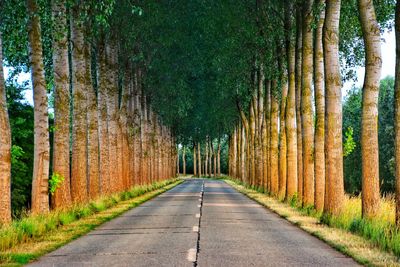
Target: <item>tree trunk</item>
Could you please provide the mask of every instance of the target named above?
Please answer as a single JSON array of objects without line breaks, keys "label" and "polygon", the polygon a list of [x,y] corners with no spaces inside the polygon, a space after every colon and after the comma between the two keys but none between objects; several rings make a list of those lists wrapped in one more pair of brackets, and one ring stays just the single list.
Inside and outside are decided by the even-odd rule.
[{"label": "tree trunk", "polygon": [[400,1],[397,1],[396,8],[395,23],[396,45],[396,55],[395,88],[395,146],[395,160],[396,188],[396,224],[400,227]]},{"label": "tree trunk", "polygon": [[206,138],[205,147],[205,171],[204,173],[206,177],[209,175],[208,172],[208,159],[209,155],[208,146],[208,138]]},{"label": "tree trunk", "polygon": [[201,177],[202,175],[202,167],[201,152],[201,146],[199,141],[197,147],[197,152],[198,168],[198,177]]},{"label": "tree trunk", "polygon": [[[322,9],[319,16],[317,27],[315,34],[314,59],[314,79],[315,101],[316,120],[315,127],[315,150],[314,154],[315,160],[315,194],[314,205],[317,211],[323,211],[325,194],[325,146],[324,142],[325,112],[325,99],[324,76],[323,46],[322,41],[322,34],[325,15],[325,10]],[[325,4],[325,0],[318,0],[317,4],[322,6]]]},{"label": "tree trunk", "polygon": [[184,145],[183,148],[182,154],[183,168],[183,175],[186,176],[186,149]]},{"label": "tree trunk", "polygon": [[193,173],[195,177],[198,177],[197,172],[197,156],[196,147],[194,143],[193,148],[193,172],[195,173]]},{"label": "tree trunk", "polygon": [[312,104],[312,92],[313,68],[313,34],[312,27],[313,17],[312,12],[313,0],[307,0],[304,4],[303,9],[304,19],[303,23],[302,64],[302,84],[301,107],[302,138],[303,158],[303,197],[302,202],[304,206],[314,205],[314,136],[313,125],[314,127]]},{"label": "tree trunk", "polygon": [[119,94],[117,69],[118,71],[117,62],[117,51],[114,44],[110,44],[110,39],[106,44],[106,56],[107,68],[108,68],[106,73],[107,77],[107,109],[108,139],[109,158],[110,170],[110,188],[111,192],[117,192],[121,187],[121,178],[118,172],[119,171],[118,160],[118,125],[117,121],[118,115],[118,96]]},{"label": "tree trunk", "polygon": [[281,92],[280,115],[279,120],[280,124],[279,129],[280,129],[279,134],[279,190],[278,195],[280,198],[284,198],[286,194],[287,182],[287,142],[286,123],[285,119],[286,113],[285,115],[287,101],[288,87],[288,76],[287,69],[283,61],[286,59],[286,54],[285,47],[282,47],[279,52],[279,68],[281,72],[280,83],[281,81]]},{"label": "tree trunk", "polygon": [[209,140],[209,154],[210,152],[209,157],[209,168],[208,172],[210,177],[212,176],[212,158],[213,154],[212,143],[210,139]]},{"label": "tree trunk", "polygon": [[55,127],[53,146],[53,173],[63,177],[63,181],[57,189],[52,197],[52,207],[57,208],[69,206],[71,202],[70,175],[70,85],[68,51],[67,20],[65,1],[52,2],[52,10],[54,21],[54,28],[57,33],[57,37],[53,41],[53,57],[54,79],[54,129]]},{"label": "tree trunk", "polygon": [[301,111],[301,105],[302,71],[302,10],[300,5],[297,5],[296,10],[296,23],[297,27],[296,36],[296,49],[295,70],[296,74],[295,78],[296,94],[296,117],[297,149],[297,160],[298,190],[298,198],[301,202],[303,194],[303,163],[302,134]]},{"label": "tree trunk", "polygon": [[38,13],[38,8],[36,0],[27,0],[27,7],[30,20],[28,29],[29,49],[33,89],[34,107],[34,157],[33,171],[32,190],[32,213],[43,213],[49,211],[48,181],[49,175],[49,155],[50,151],[49,138],[48,113],[48,104],[45,77],[43,61],[43,53],[41,36],[40,19]]},{"label": "tree trunk", "polygon": [[72,56],[73,82],[73,135],[72,144],[71,189],[72,200],[75,202],[83,202],[88,199],[87,180],[87,124],[86,120],[87,108],[87,96],[86,88],[87,84],[85,77],[86,68],[84,54],[84,39],[82,23],[80,20],[80,13],[77,7],[73,11],[72,34],[73,49]]},{"label": "tree trunk", "polygon": [[286,198],[287,200],[293,197],[296,193],[298,188],[297,149],[296,119],[296,101],[295,64],[295,41],[291,33],[293,26],[293,4],[290,0],[286,0],[286,5],[285,14],[286,19],[285,24],[287,34],[286,37],[287,61],[289,81],[288,88],[288,94],[286,108],[286,121],[285,125],[286,127],[287,149],[287,183]]},{"label": "tree trunk", "polygon": [[358,0],[361,27],[362,29],[365,48],[365,75],[363,91],[362,108],[361,139],[362,163],[362,211],[363,217],[372,218],[376,215],[379,209],[380,192],[379,189],[379,155],[378,132],[378,106],[380,79],[382,64],[380,41],[380,29],[376,17],[373,1],[367,0]]},{"label": "tree trunk", "polygon": [[265,88],[266,88],[265,93],[265,110],[266,124],[265,122],[266,130],[265,138],[266,148],[266,154],[264,155],[266,159],[266,165],[265,169],[267,170],[266,173],[266,188],[265,188],[267,192],[271,192],[271,165],[270,150],[270,146],[271,130],[270,132],[271,124],[271,84],[272,84],[270,80],[267,80]]},{"label": "tree trunk", "polygon": [[270,158],[271,180],[271,190],[272,194],[277,195],[279,187],[279,178],[278,159],[278,155],[279,151],[278,146],[278,132],[279,102],[277,97],[278,91],[277,84],[276,80],[273,79],[271,89],[271,110],[270,115],[271,113],[270,124]]},{"label": "tree trunk", "polygon": [[220,177],[221,175],[221,162],[220,157],[221,151],[221,147],[220,138],[218,141],[217,157],[217,176]]},{"label": "tree trunk", "polygon": [[86,43],[85,48],[85,76],[86,86],[87,108],[86,118],[87,130],[87,145],[88,161],[87,172],[88,176],[89,190],[89,198],[92,199],[96,198],[100,193],[99,155],[99,131],[98,133],[99,126],[97,112],[98,109],[96,100],[95,89],[93,86],[92,78],[91,65],[91,56],[89,43]]},{"label": "tree trunk", "polygon": [[327,0],[325,24],[323,30],[323,35],[325,82],[325,149],[326,171],[326,188],[327,200],[324,206],[324,211],[329,214],[334,215],[340,214],[342,208],[344,197],[343,165],[342,140],[342,105],[341,84],[339,54],[339,25],[341,0]]},{"label": "tree trunk", "polygon": [[109,142],[107,118],[108,111],[107,104],[107,73],[105,58],[105,53],[103,44],[101,44],[98,49],[98,84],[99,82],[98,89],[97,97],[98,109],[98,125],[99,147],[99,157],[100,167],[99,171],[100,179],[100,192],[103,196],[111,192],[110,179],[110,170],[109,153],[108,144]]},{"label": "tree trunk", "polygon": [[4,77],[3,65],[2,42],[2,35],[0,31],[0,224],[5,223],[9,223],[11,220],[11,132],[9,118],[7,108],[6,91]]}]

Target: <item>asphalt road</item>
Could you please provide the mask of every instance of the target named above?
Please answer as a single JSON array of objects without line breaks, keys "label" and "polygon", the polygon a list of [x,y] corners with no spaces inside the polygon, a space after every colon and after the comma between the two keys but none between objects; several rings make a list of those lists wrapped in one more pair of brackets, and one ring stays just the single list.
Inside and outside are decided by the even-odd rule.
[{"label": "asphalt road", "polygon": [[357,266],[355,262],[316,238],[310,235],[238,192],[222,181],[195,179],[189,179],[171,190],[127,212],[121,216],[99,227],[88,234],[41,258],[28,266],[186,266],[327,266]]}]

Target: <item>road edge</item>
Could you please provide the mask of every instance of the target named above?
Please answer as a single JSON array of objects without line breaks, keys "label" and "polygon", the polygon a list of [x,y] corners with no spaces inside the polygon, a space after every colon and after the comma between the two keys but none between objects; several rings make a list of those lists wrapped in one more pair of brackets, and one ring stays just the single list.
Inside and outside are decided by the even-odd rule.
[{"label": "road edge", "polygon": [[396,256],[390,253],[383,251],[364,238],[341,229],[330,227],[324,224],[322,224],[314,217],[308,216],[287,204],[267,195],[245,187],[228,178],[221,179],[222,180],[244,195],[260,204],[294,225],[323,241],[338,251],[354,259],[357,263],[368,266],[400,266],[400,264]]},{"label": "road edge", "polygon": [[[21,266],[36,261],[41,257],[69,243],[78,238],[83,236],[93,230],[97,227],[150,200],[186,181],[178,178],[165,186],[130,199],[122,201],[111,207],[102,211],[75,221],[70,224],[60,227],[54,231],[47,234],[43,239],[20,244],[13,248],[3,252],[0,252],[0,260],[8,259],[9,260],[4,262],[0,261],[0,266]],[[71,229],[79,227],[79,230],[71,231]],[[30,248],[30,252],[26,252],[26,248]],[[63,234],[63,240],[58,237]],[[41,247],[40,243],[44,243]]]}]

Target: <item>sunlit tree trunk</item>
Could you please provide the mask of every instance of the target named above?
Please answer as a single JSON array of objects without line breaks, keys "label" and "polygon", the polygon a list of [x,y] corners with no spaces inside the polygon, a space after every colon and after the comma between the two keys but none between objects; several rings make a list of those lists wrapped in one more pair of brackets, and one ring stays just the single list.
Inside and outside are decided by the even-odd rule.
[{"label": "sunlit tree trunk", "polygon": [[217,173],[218,171],[217,176],[220,177],[221,175],[221,157],[220,159],[221,155],[221,143],[219,138],[218,140],[217,156]]},{"label": "sunlit tree trunk", "polygon": [[396,7],[395,24],[396,46],[396,60],[395,83],[395,134],[395,164],[396,186],[396,224],[400,227],[400,1],[397,1]]},{"label": "sunlit tree trunk", "polygon": [[206,177],[209,175],[208,172],[208,159],[209,155],[208,146],[208,138],[206,138],[205,149],[205,171],[204,173]]},{"label": "sunlit tree trunk", "polygon": [[201,151],[201,147],[200,142],[198,142],[197,147],[197,152],[198,168],[198,177],[201,177],[202,175],[202,164]]},{"label": "sunlit tree trunk", "polygon": [[285,17],[287,61],[288,75],[289,80],[288,83],[288,93],[286,107],[286,116],[285,120],[287,145],[287,182],[286,199],[289,199],[295,195],[298,188],[297,171],[297,145],[296,122],[296,99],[295,92],[296,88],[295,79],[295,41],[292,35],[291,31],[293,27],[293,4],[291,0],[286,0]]},{"label": "sunlit tree trunk", "polygon": [[271,130],[270,132],[271,124],[271,82],[269,79],[266,83],[265,90],[265,110],[266,124],[265,122],[266,130],[265,138],[266,146],[266,152],[265,156],[266,160],[266,166],[265,168],[267,169],[266,174],[266,191],[271,192],[271,167],[270,148],[270,144]]},{"label": "sunlit tree trunk", "polygon": [[271,110],[270,115],[271,113],[270,124],[270,158],[271,180],[271,190],[272,194],[277,195],[279,187],[279,180],[278,155],[279,151],[278,146],[278,133],[279,107],[279,103],[277,93],[278,95],[277,81],[273,79],[271,87]]},{"label": "sunlit tree trunk", "polygon": [[382,61],[380,39],[380,29],[376,17],[373,1],[369,0],[358,0],[361,27],[362,29],[365,48],[365,76],[363,89],[362,110],[361,135],[362,167],[362,211],[363,217],[372,218],[376,215],[379,209],[380,192],[379,189],[379,155],[378,132],[378,103],[380,79],[382,65]]},{"label": "sunlit tree trunk", "polygon": [[87,109],[87,93],[86,88],[87,84],[85,77],[86,68],[84,54],[84,39],[82,21],[80,21],[80,15],[79,10],[76,6],[73,11],[72,34],[73,49],[72,54],[73,86],[73,133],[72,144],[71,189],[72,198],[74,202],[83,202],[88,199],[87,180],[87,123],[86,119]]},{"label": "sunlit tree trunk", "polygon": [[209,141],[209,165],[208,163],[209,167],[209,175],[211,178],[212,174],[212,159],[213,155],[212,142],[210,138]]},{"label": "sunlit tree trunk", "polygon": [[295,70],[295,83],[296,91],[295,89],[296,107],[296,122],[297,144],[297,164],[298,186],[298,197],[301,201],[303,194],[303,158],[302,139],[301,106],[301,99],[302,77],[302,17],[301,6],[297,5],[296,8],[296,23],[297,27],[296,36],[296,47]]},{"label": "sunlit tree trunk", "polygon": [[312,25],[313,17],[312,12],[313,0],[306,0],[303,7],[304,20],[303,23],[303,40],[302,63],[302,84],[301,107],[302,138],[303,160],[303,205],[305,206],[314,205],[314,128],[313,130],[314,125],[312,105],[312,91],[313,69],[313,36]]},{"label": "sunlit tree trunk", "polygon": [[98,130],[99,126],[97,112],[97,104],[95,92],[95,88],[93,87],[91,67],[91,56],[89,44],[87,43],[85,47],[85,77],[86,85],[87,109],[86,117],[87,129],[87,150],[88,164],[87,169],[89,188],[89,198],[92,199],[96,198],[100,194],[99,153],[99,134]]},{"label": "sunlit tree trunk", "polygon": [[325,81],[325,149],[326,171],[326,188],[327,200],[324,206],[324,211],[329,214],[337,215],[341,212],[344,196],[342,137],[342,105],[341,84],[339,54],[339,25],[341,0],[326,0],[326,16],[323,31],[323,37]]},{"label": "sunlit tree trunk", "polygon": [[107,118],[108,111],[107,104],[107,92],[108,88],[107,83],[107,71],[105,59],[105,53],[103,43],[98,48],[98,91],[97,95],[98,111],[98,125],[99,147],[99,158],[100,166],[99,170],[100,180],[100,193],[103,195],[107,194],[111,192],[110,177],[110,170],[109,153],[108,144],[109,142]]},{"label": "sunlit tree trunk", "polygon": [[121,131],[121,150],[122,148],[121,155],[122,173],[124,184],[124,190],[126,190],[132,186],[131,180],[129,176],[130,170],[130,163],[133,159],[130,152],[128,138],[128,127],[129,129],[128,120],[128,105],[130,97],[131,75],[130,68],[126,67],[124,74],[124,83],[122,89],[122,94],[121,105],[119,113],[119,120]]},{"label": "sunlit tree trunk", "polygon": [[[256,156],[257,161],[256,162],[258,184],[257,184],[259,188],[263,188],[264,183],[265,183],[263,174],[264,170],[263,157],[263,136],[264,104],[264,90],[265,80],[264,65],[260,64],[259,70],[258,81],[257,106],[258,104],[257,113],[257,137]],[[238,136],[240,136],[240,132],[238,132]],[[238,141],[238,146],[240,143]]]},{"label": "sunlit tree trunk", "polygon": [[30,19],[28,25],[29,53],[30,57],[34,104],[34,155],[32,189],[32,213],[43,213],[49,211],[48,181],[49,175],[49,155],[50,151],[49,138],[48,113],[48,104],[45,77],[43,59],[43,54],[40,21],[36,0],[27,0],[28,15]]},{"label": "sunlit tree trunk", "polygon": [[63,177],[63,181],[57,189],[52,197],[52,208],[59,208],[71,205],[70,174],[70,89],[69,68],[68,51],[67,20],[65,1],[56,1],[52,3],[52,10],[54,21],[54,29],[57,34],[53,41],[53,57],[54,79],[54,129],[55,127],[53,146],[53,173]]},{"label": "sunlit tree trunk", "polygon": [[[322,7],[319,17],[315,34],[314,57],[314,79],[315,101],[316,120],[315,127],[315,150],[314,154],[315,160],[315,194],[314,205],[317,211],[323,211],[325,194],[325,148],[324,142],[325,112],[325,99],[324,76],[323,46],[322,41],[322,34],[325,15],[325,9]],[[318,0],[317,2],[318,6],[325,4],[325,0]]]},{"label": "sunlit tree trunk", "polygon": [[187,147],[183,146],[182,153],[183,169],[183,175],[186,176],[186,148]]},{"label": "sunlit tree trunk", "polygon": [[118,77],[117,73],[118,69],[117,64],[117,49],[115,48],[115,44],[111,44],[109,40],[106,44],[106,60],[108,69],[107,74],[107,112],[108,134],[109,136],[108,141],[110,172],[110,182],[111,192],[117,192],[121,187],[121,178],[119,174],[118,151],[118,125],[117,121],[118,117]]},{"label": "sunlit tree trunk", "polygon": [[7,223],[11,221],[11,132],[9,118],[7,109],[6,92],[4,77],[3,64],[2,41],[2,35],[0,31],[0,223]]},{"label": "sunlit tree trunk", "polygon": [[196,146],[194,143],[193,148],[193,168],[194,176],[197,177],[198,177],[197,172],[197,155]]},{"label": "sunlit tree trunk", "polygon": [[285,47],[282,47],[279,52],[279,68],[281,72],[280,80],[281,84],[281,95],[280,112],[279,123],[280,121],[279,132],[279,190],[278,194],[280,198],[285,197],[286,193],[287,183],[287,150],[286,123],[285,119],[286,113],[285,115],[287,101],[288,87],[288,76],[287,69],[284,63],[286,58],[286,54]]},{"label": "sunlit tree trunk", "polygon": [[[135,152],[135,177],[139,184],[143,184],[142,169],[142,157],[141,134],[141,117],[142,119],[141,112],[142,111],[141,104],[141,96],[140,98],[141,90],[141,74],[140,69],[135,69],[135,80],[134,103],[134,111],[133,120],[134,122],[133,129]],[[160,156],[162,159],[162,152]],[[162,137],[162,131],[161,133],[161,139]]]}]

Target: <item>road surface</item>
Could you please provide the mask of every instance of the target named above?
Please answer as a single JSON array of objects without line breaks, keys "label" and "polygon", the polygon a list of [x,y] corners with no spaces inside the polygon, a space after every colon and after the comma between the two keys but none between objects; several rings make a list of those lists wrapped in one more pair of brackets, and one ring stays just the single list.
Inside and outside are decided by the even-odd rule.
[{"label": "road surface", "polygon": [[235,190],[225,182],[203,179],[190,179],[169,191],[125,213],[121,216],[104,224],[88,234],[41,258],[30,266],[171,266],[316,266],[358,266],[352,259],[338,252],[323,242],[300,229]]}]

